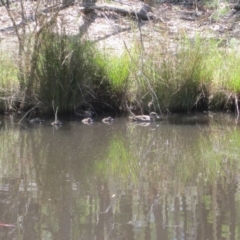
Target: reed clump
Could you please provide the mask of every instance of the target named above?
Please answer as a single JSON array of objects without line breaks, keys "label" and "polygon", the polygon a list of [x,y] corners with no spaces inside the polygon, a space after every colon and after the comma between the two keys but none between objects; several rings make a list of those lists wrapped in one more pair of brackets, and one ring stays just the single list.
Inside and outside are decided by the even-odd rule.
[{"label": "reed clump", "polygon": [[237,97],[240,93],[240,70],[239,66],[240,56],[229,46],[222,47],[222,41],[197,37],[194,39],[183,37],[171,45],[168,38],[165,42],[158,43],[151,49],[144,50],[144,60],[140,59],[138,66],[138,73],[133,73],[136,77],[138,85],[137,90],[139,94],[137,102],[143,101],[144,95],[145,106],[150,106],[145,103],[152,102],[160,106],[162,111],[181,112],[188,112],[194,110],[225,110],[235,106],[236,101],[230,100],[231,96]]},{"label": "reed clump", "polygon": [[18,69],[17,62],[12,55],[8,54],[3,50],[1,50],[0,53],[0,105],[0,112],[6,111],[5,110],[5,109],[10,107],[15,107],[14,100],[17,99],[18,91],[19,87],[18,74]]},{"label": "reed clump", "polygon": [[68,112],[73,110],[74,106],[80,105],[85,103],[92,104],[102,94],[101,91],[106,92],[106,86],[102,87],[106,82],[104,78],[104,71],[97,64],[95,60],[96,50],[90,42],[65,35],[61,35],[49,32],[43,35],[43,42],[40,47],[38,56],[39,58],[37,65],[35,78],[36,80],[36,87],[35,91],[38,93],[39,99],[46,106],[50,107],[53,99],[60,112]]}]

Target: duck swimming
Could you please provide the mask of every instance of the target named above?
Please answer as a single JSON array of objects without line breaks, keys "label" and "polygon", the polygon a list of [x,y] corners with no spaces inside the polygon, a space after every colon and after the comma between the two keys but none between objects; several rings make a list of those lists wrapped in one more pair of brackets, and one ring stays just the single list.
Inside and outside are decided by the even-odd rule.
[{"label": "duck swimming", "polygon": [[82,123],[87,124],[92,124],[93,122],[93,120],[89,117],[90,118],[86,118],[82,120]]},{"label": "duck swimming", "polygon": [[32,123],[39,123],[39,124],[43,122],[44,120],[41,119],[37,117],[37,118],[30,119],[29,122]]},{"label": "duck swimming", "polygon": [[148,115],[140,115],[130,116],[129,119],[133,121],[140,122],[152,122],[156,120],[157,119],[159,119],[159,116],[156,114],[158,113],[152,112]]},{"label": "duck swimming", "polygon": [[113,118],[112,117],[108,117],[103,119],[102,118],[102,122],[108,124],[113,122]]}]

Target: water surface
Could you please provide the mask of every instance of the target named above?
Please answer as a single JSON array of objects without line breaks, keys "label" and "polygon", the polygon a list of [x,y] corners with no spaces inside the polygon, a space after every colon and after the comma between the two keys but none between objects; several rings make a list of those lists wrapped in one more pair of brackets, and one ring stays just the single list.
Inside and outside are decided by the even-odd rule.
[{"label": "water surface", "polygon": [[54,239],[65,240],[120,239],[203,240],[240,239],[239,227],[240,211],[240,127],[234,116],[215,114],[210,116],[206,115],[199,115],[176,116],[160,122],[142,125],[130,122],[123,118],[115,119],[113,124],[105,124],[97,120],[91,125],[83,125],[79,119],[63,121],[63,126],[59,128],[51,127],[51,121],[47,120],[41,124],[30,124],[24,121],[20,124],[16,124],[17,118],[10,122],[8,117],[2,117],[0,129],[0,239],[35,240],[49,240]]}]

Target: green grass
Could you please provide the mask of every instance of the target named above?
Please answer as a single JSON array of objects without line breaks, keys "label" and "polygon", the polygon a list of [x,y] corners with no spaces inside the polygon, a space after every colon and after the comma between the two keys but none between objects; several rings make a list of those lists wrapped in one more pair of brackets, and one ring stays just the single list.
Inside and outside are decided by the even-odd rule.
[{"label": "green grass", "polygon": [[0,55],[0,112],[2,112],[6,110],[10,107],[10,105],[14,106],[14,102],[12,97],[14,94],[17,98],[17,95],[19,91],[18,70],[17,61],[16,63],[16,58],[8,54],[1,50]]},{"label": "green grass", "polygon": [[94,82],[99,81],[99,69],[94,65],[93,56],[93,46],[88,42],[84,42],[78,41],[67,36],[60,36],[56,34],[48,34],[42,39],[43,43],[38,54],[38,62],[35,76],[36,80],[35,91],[39,93],[40,101],[50,108],[51,108],[51,103],[54,99],[56,107],[58,105],[61,112],[67,112],[72,109],[76,105],[86,101],[90,101],[89,89],[93,88]]},{"label": "green grass", "polygon": [[223,62],[222,65],[222,80],[224,88],[228,90],[229,91],[236,93],[239,95],[240,93],[240,58],[239,54],[238,57],[235,51],[225,52],[225,57]]},{"label": "green grass", "polygon": [[149,84],[155,92],[159,103],[163,111],[167,109],[173,111],[190,111],[204,98],[209,94],[208,92],[215,65],[213,63],[212,55],[214,50],[217,51],[217,43],[209,41],[205,39],[197,38],[193,40],[185,38],[183,38],[176,47],[175,50],[169,49],[167,43],[165,46],[161,45],[158,49],[154,48],[154,52],[150,51],[145,54],[145,60],[142,67],[142,74],[140,76],[143,87],[143,91],[150,92]]},{"label": "green grass", "polygon": [[[155,110],[177,112],[188,112],[194,110],[206,110],[210,107],[215,110],[224,110],[224,106],[229,102],[229,95],[240,96],[240,56],[238,52],[238,43],[233,40],[223,47],[222,42],[197,36],[194,40],[181,35],[173,44],[167,36],[164,42],[157,42],[156,38],[152,48],[143,49],[140,45],[135,44],[130,52],[126,51],[119,55],[103,52],[96,47],[93,43],[63,34],[52,33],[48,30],[42,33],[39,39],[39,45],[35,49],[30,47],[29,51],[33,53],[34,58],[25,59],[25,63],[30,65],[25,69],[33,69],[33,74],[26,73],[25,76],[31,77],[33,101],[41,102],[48,113],[52,111],[52,100],[59,108],[59,112],[70,112],[79,105],[87,105],[102,111],[109,110],[117,111],[127,102],[138,110],[144,111]],[[18,65],[2,53],[0,60],[0,88],[16,92],[19,88],[18,75]],[[149,109],[149,102],[153,102],[152,109]]]},{"label": "green grass", "polygon": [[18,80],[18,68],[16,60],[14,57],[2,51],[0,51],[0,88],[3,90],[9,91],[18,90],[19,85]]},{"label": "green grass", "polygon": [[127,82],[129,76],[130,60],[129,56],[127,56],[127,53],[124,53],[120,56],[112,56],[105,58],[105,65],[107,76],[111,85],[114,90],[120,90],[120,91],[124,89]]},{"label": "green grass", "polygon": [[107,108],[112,110],[119,107],[126,93],[129,70],[131,64],[129,56],[126,53],[121,56],[112,56],[101,53],[94,44],[88,41],[65,35],[55,34],[46,31],[41,37],[41,44],[37,49],[35,60],[37,62],[35,71],[33,77],[33,91],[37,97],[37,101],[41,102],[46,107],[46,111],[51,111],[52,107],[52,101],[54,100],[55,106],[59,106],[59,112],[66,113],[72,111],[75,107],[83,105],[91,106],[102,111]]},{"label": "green grass", "polygon": [[144,106],[147,112],[148,102],[152,101],[155,109],[160,106],[162,111],[181,112],[188,112],[192,110],[206,110],[210,107],[215,110],[223,110],[225,105],[229,105],[229,94],[240,96],[240,56],[237,52],[238,44],[229,44],[223,48],[222,41],[204,38],[198,36],[194,39],[189,39],[184,36],[180,38],[174,47],[169,48],[169,39],[166,39],[165,44],[157,44],[154,48],[145,50],[143,62],[141,58],[135,75],[137,84],[137,92],[135,102],[140,103]]}]

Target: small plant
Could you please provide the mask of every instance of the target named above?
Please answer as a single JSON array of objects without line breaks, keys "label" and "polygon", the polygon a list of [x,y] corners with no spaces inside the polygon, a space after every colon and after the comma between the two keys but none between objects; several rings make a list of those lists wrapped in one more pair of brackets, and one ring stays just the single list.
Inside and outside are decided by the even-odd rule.
[{"label": "small plant", "polygon": [[13,56],[7,55],[6,53],[2,52],[0,52],[0,87],[1,89],[10,90],[18,90],[19,85],[18,82],[18,70],[17,63]]},{"label": "small plant", "polygon": [[[17,62],[13,56],[13,55],[8,54],[1,50],[0,55],[0,100],[3,99],[0,103],[0,112],[2,112],[11,108],[16,104],[13,103],[17,100],[17,96],[19,92],[18,70]],[[16,98],[15,100],[13,97],[14,95]]]},{"label": "small plant", "polygon": [[227,15],[231,9],[230,10],[229,3],[225,2],[226,1],[221,1],[217,0],[207,4],[207,6],[213,8],[214,10],[214,11],[210,18],[212,20],[217,21],[221,18]]}]

